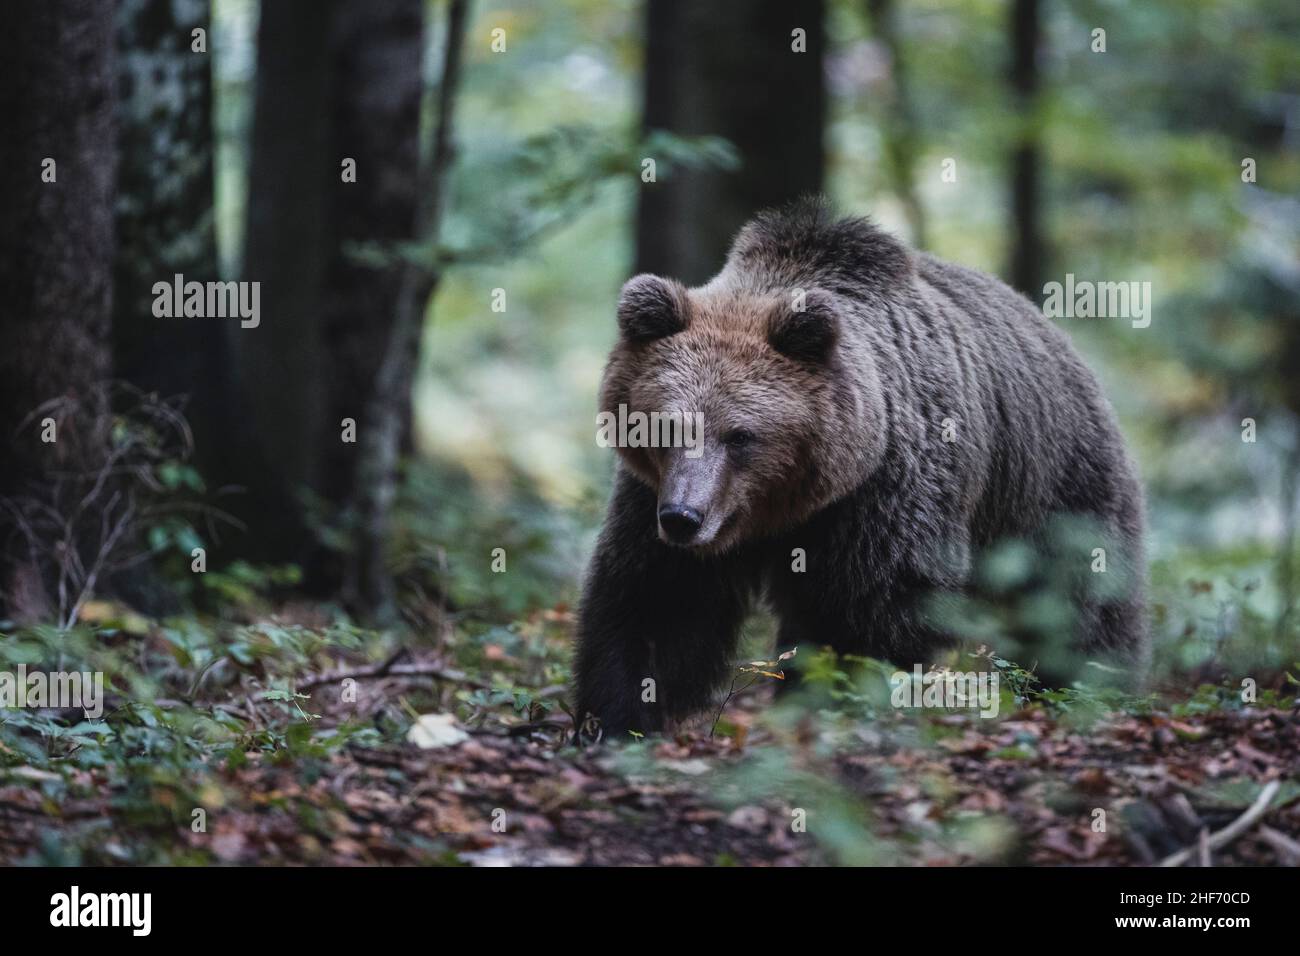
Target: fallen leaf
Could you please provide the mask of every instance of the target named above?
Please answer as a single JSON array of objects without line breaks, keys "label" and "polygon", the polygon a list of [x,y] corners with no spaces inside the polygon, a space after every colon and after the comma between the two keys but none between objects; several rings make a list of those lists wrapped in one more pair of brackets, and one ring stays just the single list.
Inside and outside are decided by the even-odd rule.
[{"label": "fallen leaf", "polygon": [[457,725],[453,714],[422,714],[411,727],[407,735],[407,741],[422,749],[433,749],[455,746],[469,739],[469,734]]}]

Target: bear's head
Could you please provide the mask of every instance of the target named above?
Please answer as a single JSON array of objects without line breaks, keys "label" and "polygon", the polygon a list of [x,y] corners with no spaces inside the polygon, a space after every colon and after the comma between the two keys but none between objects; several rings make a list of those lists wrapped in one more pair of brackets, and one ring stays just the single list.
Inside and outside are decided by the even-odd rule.
[{"label": "bear's head", "polygon": [[690,291],[678,282],[646,274],[634,277],[623,287],[618,307],[620,336],[606,368],[601,391],[602,418],[629,423],[616,446],[626,468],[657,492],[658,534],[664,542],[708,553],[722,553],[740,544],[787,530],[861,485],[885,453],[884,407],[869,350],[863,346],[848,302],[825,289],[755,289],[720,281]]}]

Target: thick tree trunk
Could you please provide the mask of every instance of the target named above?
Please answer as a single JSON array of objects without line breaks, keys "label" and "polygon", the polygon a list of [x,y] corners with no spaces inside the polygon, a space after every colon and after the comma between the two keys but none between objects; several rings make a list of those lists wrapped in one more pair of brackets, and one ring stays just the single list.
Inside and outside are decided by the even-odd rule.
[{"label": "thick tree trunk", "polygon": [[1021,127],[1010,162],[1010,188],[1012,204],[1011,258],[1008,281],[1014,287],[1038,302],[1042,294],[1044,261],[1043,238],[1040,223],[1041,191],[1040,187],[1041,161],[1036,112],[1039,89],[1038,50],[1042,41],[1039,0],[1014,0],[1011,10],[1010,31],[1012,57],[1010,81]]},{"label": "thick tree trunk", "polygon": [[[356,446],[339,442],[340,420],[353,417],[363,433],[376,424],[368,419],[365,403],[372,391],[398,309],[402,269],[396,262],[386,268],[357,264],[347,251],[352,243],[409,241],[415,237],[421,100],[424,88],[422,69],[424,41],[423,0],[373,0],[340,8],[334,27],[334,94],[332,134],[335,173],[330,184],[334,239],[325,295],[323,341],[328,389],[321,493],[334,505],[344,505],[354,491]],[[356,161],[356,182],[345,183],[339,174],[339,164],[345,157]],[[409,427],[409,416],[402,416],[403,434]]]},{"label": "thick tree trunk", "polygon": [[[0,141],[0,392],[0,497],[7,500],[39,488],[57,468],[75,468],[102,441],[104,423],[96,403],[87,400],[108,375],[110,362],[108,342],[112,298],[114,143],[114,41],[112,5],[95,0],[44,0],[12,5],[5,10],[5,55],[0,58],[0,114],[6,126]],[[12,511],[0,506],[0,592],[7,594],[10,613],[22,602],[16,592],[40,588],[23,569],[33,566]],[[29,418],[41,405],[63,398],[76,399],[68,416],[55,411],[57,442],[42,443],[40,417]]]},{"label": "thick tree trunk", "polygon": [[[253,446],[245,457],[254,464],[243,482],[250,489],[248,513],[265,556],[302,561],[313,589],[335,591],[346,570],[309,530],[300,499],[308,491],[323,505],[322,520],[333,521],[354,498],[358,456],[367,433],[384,426],[371,418],[368,405],[400,307],[401,267],[377,268],[357,263],[350,253],[356,243],[410,240],[415,236],[419,126],[422,91],[423,7],[421,0],[375,0],[362,4],[290,0],[262,6],[244,277],[262,281],[262,328],[235,331],[241,384]],[[344,442],[344,419],[355,421],[356,442]],[[355,162],[355,181],[344,175],[344,160]],[[399,416],[403,437],[411,419],[405,408]]]},{"label": "thick tree trunk", "polygon": [[[152,314],[153,284],[182,273],[186,280],[206,282],[217,278],[214,196],[210,16],[208,0],[120,0],[117,13],[119,162],[116,213],[117,253],[114,268],[113,354],[116,376],[164,399],[185,396],[184,412],[194,433],[199,468],[210,477],[221,474],[221,444],[229,424],[224,415],[229,403],[221,387],[228,363],[221,321],[193,318],[158,319]],[[192,50],[194,29],[204,30],[208,53]]]},{"label": "thick tree trunk", "polygon": [[330,40],[335,4],[330,0],[278,0],[261,5],[243,280],[260,282],[261,321],[259,327],[229,329],[236,361],[242,434],[237,436],[240,482],[248,492],[229,506],[250,526],[245,552],[257,558],[304,561],[312,548],[301,502],[303,490],[319,488],[323,413],[327,397],[321,329],[326,271],[332,256],[327,199],[337,168],[330,136],[331,57]]},{"label": "thick tree trunk", "polygon": [[[648,0],[644,110],[645,129],[663,129],[678,134],[723,136],[738,148],[742,165],[738,171],[678,170],[660,181],[642,185],[638,215],[636,270],[670,275],[692,284],[705,280],[719,268],[736,230],[756,212],[822,189],[824,160],[823,135],[826,107],[823,73],[823,1],[815,0],[794,5],[783,0]],[[806,52],[794,52],[792,30],[806,30]]]},{"label": "thick tree trunk", "polygon": [[[408,428],[411,393],[424,324],[425,308],[440,279],[433,262],[424,267],[409,263],[402,266],[394,321],[388,335],[366,409],[367,428],[361,434],[355,476],[356,547],[347,579],[347,598],[365,618],[384,626],[396,619],[395,590],[386,560],[390,537],[391,510],[397,496],[399,481],[398,467],[404,429]],[[437,96],[438,108],[431,146],[420,158],[416,236],[436,247],[442,219],[444,193],[453,158],[453,130],[464,43],[469,14],[469,0],[450,0],[442,69]]]}]

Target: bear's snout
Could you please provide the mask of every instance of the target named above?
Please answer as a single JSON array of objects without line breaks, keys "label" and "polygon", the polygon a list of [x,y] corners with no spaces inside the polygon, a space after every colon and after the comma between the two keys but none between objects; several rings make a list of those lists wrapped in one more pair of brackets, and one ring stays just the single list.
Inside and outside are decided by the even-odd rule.
[{"label": "bear's snout", "polygon": [[703,525],[703,516],[695,509],[687,506],[671,503],[660,505],[658,512],[659,525],[665,536],[674,544],[689,544]]}]

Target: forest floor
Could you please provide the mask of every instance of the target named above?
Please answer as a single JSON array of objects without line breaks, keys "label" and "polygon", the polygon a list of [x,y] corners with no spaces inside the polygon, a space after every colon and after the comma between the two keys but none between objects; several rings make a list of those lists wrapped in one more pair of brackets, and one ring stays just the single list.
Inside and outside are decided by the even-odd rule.
[{"label": "forest floor", "polygon": [[1150,699],[1141,707],[1117,711],[1080,698],[1024,700],[992,720],[968,712],[825,708],[825,701],[775,705],[764,683],[675,736],[576,747],[569,718],[551,703],[565,693],[552,668],[521,660],[566,635],[569,621],[559,612],[522,645],[477,644],[475,671],[437,651],[404,650],[377,664],[352,642],[332,646],[321,629],[265,621],[229,631],[201,653],[196,637],[140,621],[129,639],[113,627],[87,636],[148,665],[150,649],[182,662],[163,684],[190,685],[191,700],[110,698],[110,712],[96,722],[47,713],[0,727],[0,861],[56,863],[575,865],[801,865],[826,863],[1104,865],[1152,864],[1192,847],[1191,863],[1300,865],[1300,712],[1285,698],[1243,705],[1222,689],[1207,688],[1180,702]]}]

